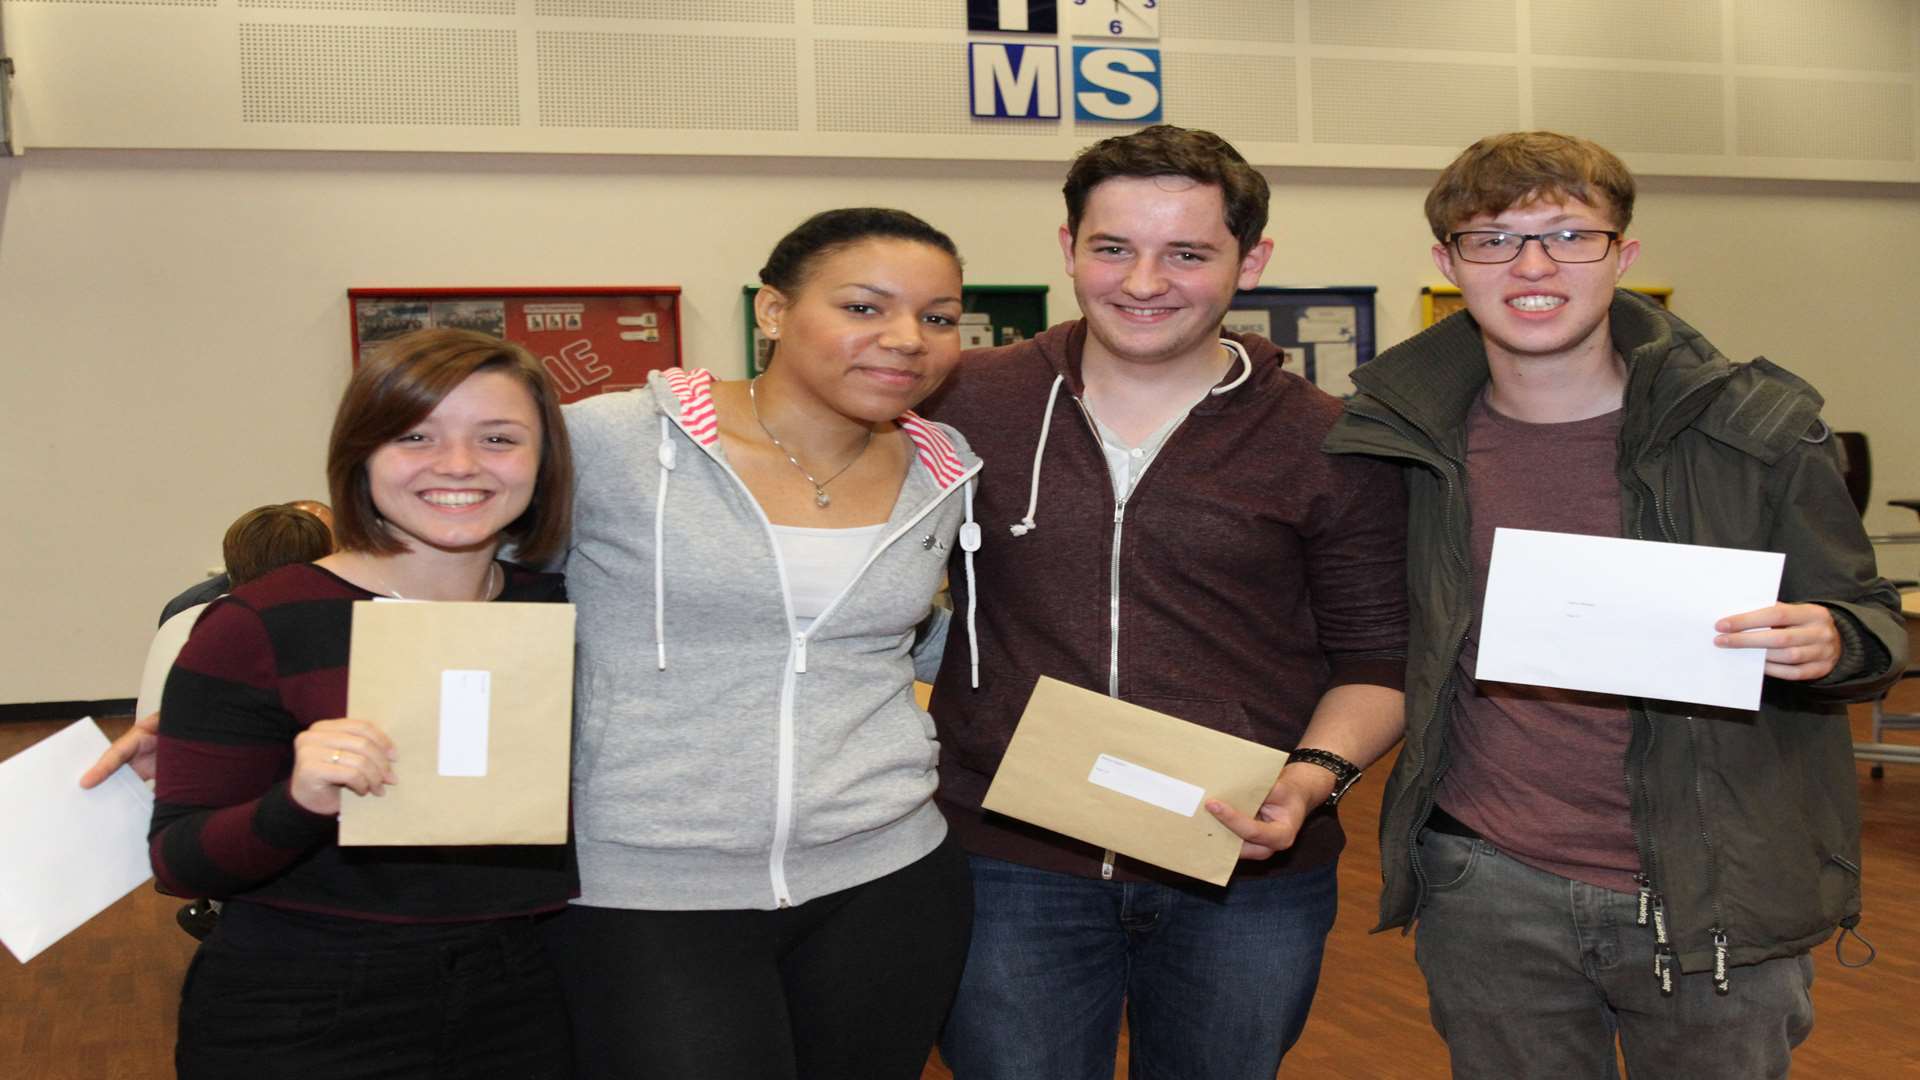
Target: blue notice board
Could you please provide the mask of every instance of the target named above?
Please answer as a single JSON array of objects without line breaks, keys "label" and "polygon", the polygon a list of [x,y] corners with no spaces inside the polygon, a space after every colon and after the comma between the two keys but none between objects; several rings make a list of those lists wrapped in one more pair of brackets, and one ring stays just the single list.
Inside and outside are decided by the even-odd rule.
[{"label": "blue notice board", "polygon": [[1223,323],[1228,330],[1264,336],[1282,348],[1287,355],[1283,366],[1338,397],[1352,395],[1351,374],[1358,365],[1370,361],[1375,353],[1375,286],[1331,286],[1314,288],[1262,287],[1237,292]]}]

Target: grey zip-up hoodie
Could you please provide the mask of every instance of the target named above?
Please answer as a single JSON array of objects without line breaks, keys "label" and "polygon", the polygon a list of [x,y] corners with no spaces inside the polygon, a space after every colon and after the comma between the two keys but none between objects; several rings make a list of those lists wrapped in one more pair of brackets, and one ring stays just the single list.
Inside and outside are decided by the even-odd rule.
[{"label": "grey zip-up hoodie", "polygon": [[938,751],[931,720],[913,699],[913,650],[953,547],[980,535],[969,523],[972,478],[981,467],[955,431],[907,413],[897,421],[918,449],[882,537],[861,573],[803,634],[796,629],[786,597],[785,571],[764,513],[724,459],[707,371],[655,372],[643,390],[599,396],[566,408],[579,478],[566,580],[578,613],[574,808],[583,904],[632,909],[765,909],[789,906],[875,879],[925,856],[945,837],[943,818],[932,803]]}]

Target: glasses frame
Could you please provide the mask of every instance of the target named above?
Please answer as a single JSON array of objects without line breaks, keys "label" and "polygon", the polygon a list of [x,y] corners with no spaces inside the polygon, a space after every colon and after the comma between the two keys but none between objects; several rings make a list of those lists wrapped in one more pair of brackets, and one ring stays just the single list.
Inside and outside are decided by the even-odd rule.
[{"label": "glasses frame", "polygon": [[[1584,265],[1603,261],[1619,241],[1621,234],[1620,230],[1574,229],[1562,229],[1543,234],[1521,234],[1506,230],[1478,229],[1450,233],[1446,241],[1455,256],[1466,262],[1478,265],[1502,265],[1518,260],[1528,241],[1538,242],[1545,256],[1556,263],[1571,265]],[[1563,259],[1555,255],[1546,240],[1556,234],[1565,232],[1600,234],[1608,238],[1607,246],[1593,259]],[[1475,235],[1503,235],[1516,238],[1521,242],[1512,249],[1512,255],[1505,259],[1489,260],[1471,258],[1466,255],[1460,243],[1461,238]]]}]

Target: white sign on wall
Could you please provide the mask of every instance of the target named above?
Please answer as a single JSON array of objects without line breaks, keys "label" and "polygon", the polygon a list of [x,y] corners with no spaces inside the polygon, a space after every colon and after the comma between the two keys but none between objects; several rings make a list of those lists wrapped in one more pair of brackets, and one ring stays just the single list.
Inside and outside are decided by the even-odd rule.
[{"label": "white sign on wall", "polygon": [[1022,32],[1055,34],[1058,27],[1055,0],[967,0],[969,30],[991,32]]},{"label": "white sign on wall", "polygon": [[969,73],[971,112],[975,117],[1045,119],[1058,119],[1061,115],[1061,82],[1058,47],[1050,46],[981,42],[971,42],[969,46]]},{"label": "white sign on wall", "polygon": [[1073,51],[1075,120],[1159,122],[1162,118],[1160,50],[1096,46],[1075,46]]}]

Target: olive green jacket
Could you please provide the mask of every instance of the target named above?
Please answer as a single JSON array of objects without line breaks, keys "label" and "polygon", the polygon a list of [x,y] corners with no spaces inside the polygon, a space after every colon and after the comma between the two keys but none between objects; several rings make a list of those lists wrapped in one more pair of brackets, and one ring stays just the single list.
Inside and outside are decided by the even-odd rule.
[{"label": "olive green jacket", "polygon": [[[1815,684],[1767,680],[1758,713],[1636,698],[1631,703],[1632,735],[1623,771],[1642,868],[1642,913],[1671,940],[1663,961],[1690,973],[1803,952],[1860,917],[1859,811],[1845,702],[1872,697],[1898,677],[1908,651],[1897,591],[1876,573],[1873,552],[1843,484],[1835,442],[1818,414],[1823,400],[1807,383],[1764,359],[1732,364],[1686,323],[1634,293],[1619,291],[1610,312],[1613,341],[1630,366],[1617,468],[1625,537],[1785,553],[1782,601],[1822,603],[1834,611],[1845,651],[1833,674]],[[1489,376],[1479,328],[1463,311],[1359,368],[1356,394],[1324,445],[1326,451],[1392,458],[1408,464],[1410,628],[1406,743],[1385,790],[1381,826],[1384,883],[1379,930],[1412,922],[1428,887],[1413,840],[1430,813],[1437,780],[1445,772],[1459,651],[1470,626],[1476,592],[1470,561],[1464,418]]]}]

